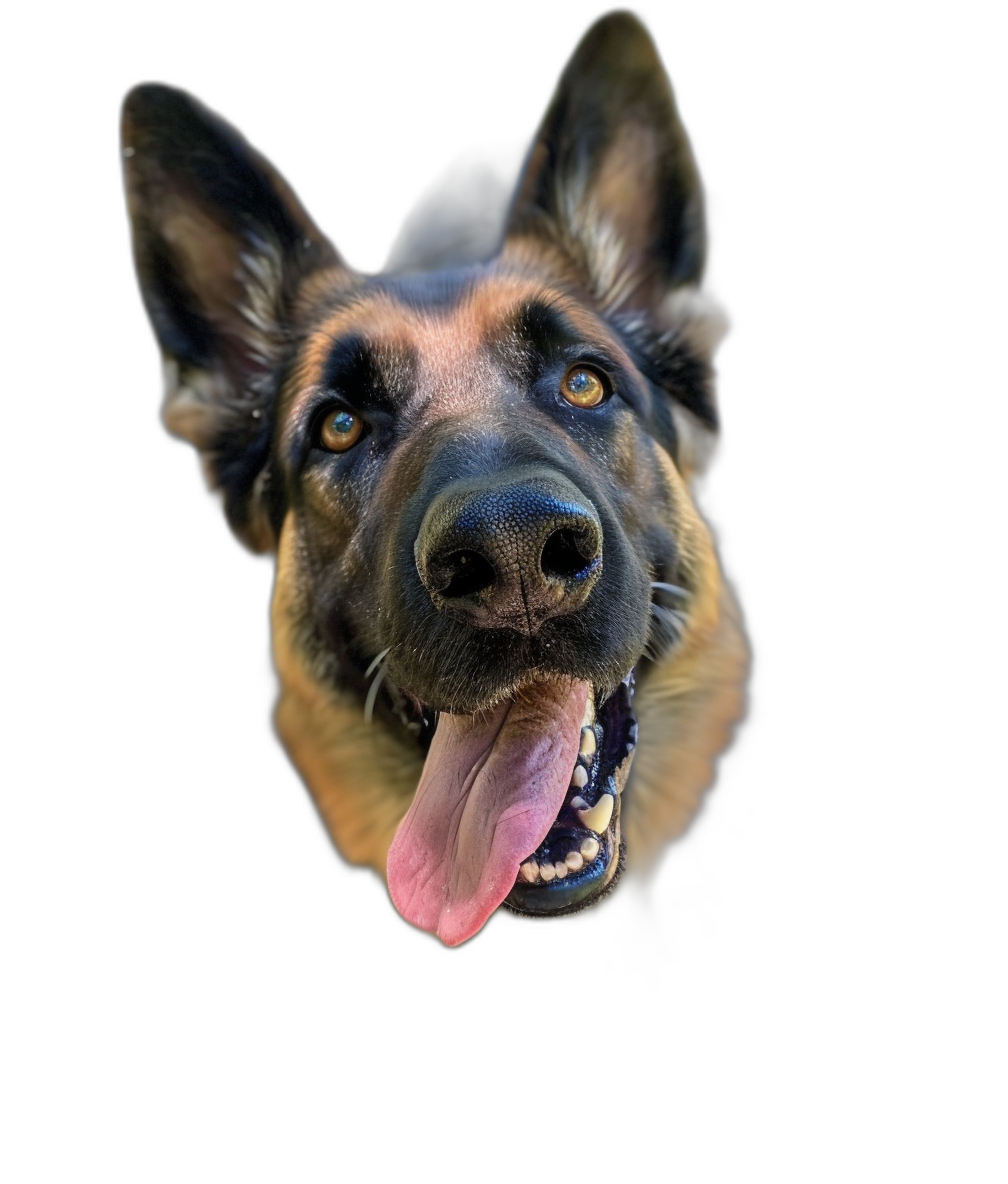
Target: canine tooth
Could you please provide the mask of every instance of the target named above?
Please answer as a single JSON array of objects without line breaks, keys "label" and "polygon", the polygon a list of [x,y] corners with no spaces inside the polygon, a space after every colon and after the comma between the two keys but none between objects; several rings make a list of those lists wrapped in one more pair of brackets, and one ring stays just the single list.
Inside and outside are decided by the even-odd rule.
[{"label": "canine tooth", "polygon": [[577,788],[584,788],[588,782],[588,774],[586,770],[583,766],[577,765],[574,770],[571,779],[571,785]]},{"label": "canine tooth", "polygon": [[582,855],[576,851],[570,851],[565,858],[565,865],[572,871],[577,871],[583,866],[584,862]]},{"label": "canine tooth", "polygon": [[602,794],[595,806],[585,810],[578,809],[577,813],[582,825],[598,834],[604,833],[611,821],[614,805],[614,797],[609,794]]},{"label": "canine tooth", "polygon": [[571,808],[578,812],[588,809],[588,803],[581,797],[578,795],[571,798],[570,803],[569,802]]},{"label": "canine tooth", "polygon": [[579,752],[580,755],[589,757],[595,753],[596,749],[596,739],[593,729],[589,727],[582,728]]},{"label": "canine tooth", "polygon": [[549,863],[543,863],[540,867],[540,873],[542,880],[548,883],[553,880],[556,874],[556,871],[553,864]]},{"label": "canine tooth", "polygon": [[585,708],[582,723],[582,727],[591,726],[595,721],[595,711],[593,697],[589,694]]},{"label": "canine tooth", "polygon": [[598,854],[600,848],[600,844],[596,838],[590,837],[583,840],[580,847],[580,853],[586,862],[590,862],[595,859]]},{"label": "canine tooth", "polygon": [[569,870],[566,863],[562,861],[557,861],[555,864],[555,873],[557,878],[561,879],[565,878]]},{"label": "canine tooth", "polygon": [[539,878],[539,868],[538,863],[534,860],[529,860],[521,864],[520,871],[524,880],[529,883],[535,883]]}]

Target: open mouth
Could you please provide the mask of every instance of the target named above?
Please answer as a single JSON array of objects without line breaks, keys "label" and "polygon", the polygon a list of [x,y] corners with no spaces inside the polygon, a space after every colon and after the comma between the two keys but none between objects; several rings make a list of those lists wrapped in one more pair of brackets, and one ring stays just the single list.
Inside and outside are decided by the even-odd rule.
[{"label": "open mouth", "polygon": [[611,694],[599,697],[587,681],[556,679],[533,684],[485,713],[473,715],[440,714],[415,797],[390,846],[387,868],[389,890],[396,908],[407,920],[453,946],[473,936],[501,903],[518,912],[537,915],[561,915],[587,906],[606,892],[621,869],[620,795],[628,777],[637,738],[637,724],[632,710],[633,672],[629,673]]},{"label": "open mouth", "polygon": [[609,697],[596,708],[594,691],[589,695],[581,725],[578,755],[563,805],[545,838],[521,864],[513,887],[503,903],[515,912],[545,916],[567,914],[593,903],[614,884],[624,862],[620,822],[621,795],[627,781],[637,741],[637,723],[632,706],[634,678],[632,671]]},{"label": "open mouth", "polygon": [[474,935],[500,905],[525,915],[554,916],[574,912],[600,899],[614,884],[623,866],[621,803],[637,744],[638,727],[632,704],[639,661],[667,654],[679,643],[687,622],[684,613],[660,603],[659,594],[681,603],[690,597],[687,588],[652,580],[650,632],[642,656],[622,679],[601,689],[577,676],[537,673],[503,699],[475,713],[444,711],[438,714],[412,700],[421,720],[400,718],[430,743],[427,757],[410,807],[399,826],[388,851],[387,880],[393,903],[404,918],[454,946]]}]

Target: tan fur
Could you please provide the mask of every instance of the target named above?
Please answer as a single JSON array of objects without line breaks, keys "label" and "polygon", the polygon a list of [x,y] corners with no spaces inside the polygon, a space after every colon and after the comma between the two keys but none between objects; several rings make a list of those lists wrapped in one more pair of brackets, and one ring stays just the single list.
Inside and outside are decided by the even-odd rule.
[{"label": "tan fur", "polygon": [[296,522],[289,515],[281,531],[272,613],[274,659],[281,687],[274,718],[278,733],[307,787],[336,848],[351,863],[371,866],[384,876],[389,845],[416,789],[424,761],[418,748],[404,745],[379,724],[365,722],[361,700],[326,689],[311,674],[293,636],[293,623],[297,618]]},{"label": "tan fur", "polygon": [[653,862],[668,841],[684,833],[714,778],[715,760],[729,742],[746,706],[745,685],[751,658],[733,591],[721,582],[715,624],[702,643],[672,655],[657,666],[641,684],[633,704],[638,718],[640,740],[622,807],[622,822],[630,866],[645,867]]}]

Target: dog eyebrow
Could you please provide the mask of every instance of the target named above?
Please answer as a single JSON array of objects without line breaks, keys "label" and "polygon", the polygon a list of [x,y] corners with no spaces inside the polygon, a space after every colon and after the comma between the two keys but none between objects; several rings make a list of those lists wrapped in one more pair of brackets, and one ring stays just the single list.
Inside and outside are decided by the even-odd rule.
[{"label": "dog eyebrow", "polygon": [[343,395],[352,403],[394,411],[414,386],[417,367],[416,352],[412,348],[376,342],[356,333],[335,340],[330,347],[322,375],[322,386]]},{"label": "dog eyebrow", "polygon": [[541,356],[550,357],[560,349],[581,341],[584,337],[572,320],[557,307],[541,299],[535,299],[524,302],[510,320],[509,331],[531,345]]},{"label": "dog eyebrow", "polygon": [[541,297],[523,301],[504,322],[494,337],[492,347],[504,366],[508,368],[516,379],[527,382],[535,379],[544,365],[567,357],[574,351],[590,353],[602,360],[608,360],[609,350],[602,341],[592,340],[581,325],[558,306]]}]

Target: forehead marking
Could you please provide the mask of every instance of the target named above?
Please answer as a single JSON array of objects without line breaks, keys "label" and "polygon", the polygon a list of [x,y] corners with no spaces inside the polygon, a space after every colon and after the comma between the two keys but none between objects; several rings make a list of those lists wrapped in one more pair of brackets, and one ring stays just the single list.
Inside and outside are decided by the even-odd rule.
[{"label": "forehead marking", "polygon": [[505,380],[488,347],[529,302],[543,302],[563,314],[589,342],[601,338],[622,365],[631,365],[613,332],[574,299],[541,283],[513,276],[494,276],[477,282],[450,308],[425,309],[399,302],[392,293],[379,291],[363,294],[360,299],[333,312],[310,337],[298,369],[292,411],[295,416],[323,382],[333,342],[340,337],[361,336],[379,355],[412,352],[417,359],[417,383],[423,399],[423,419],[440,418],[491,409]]}]

